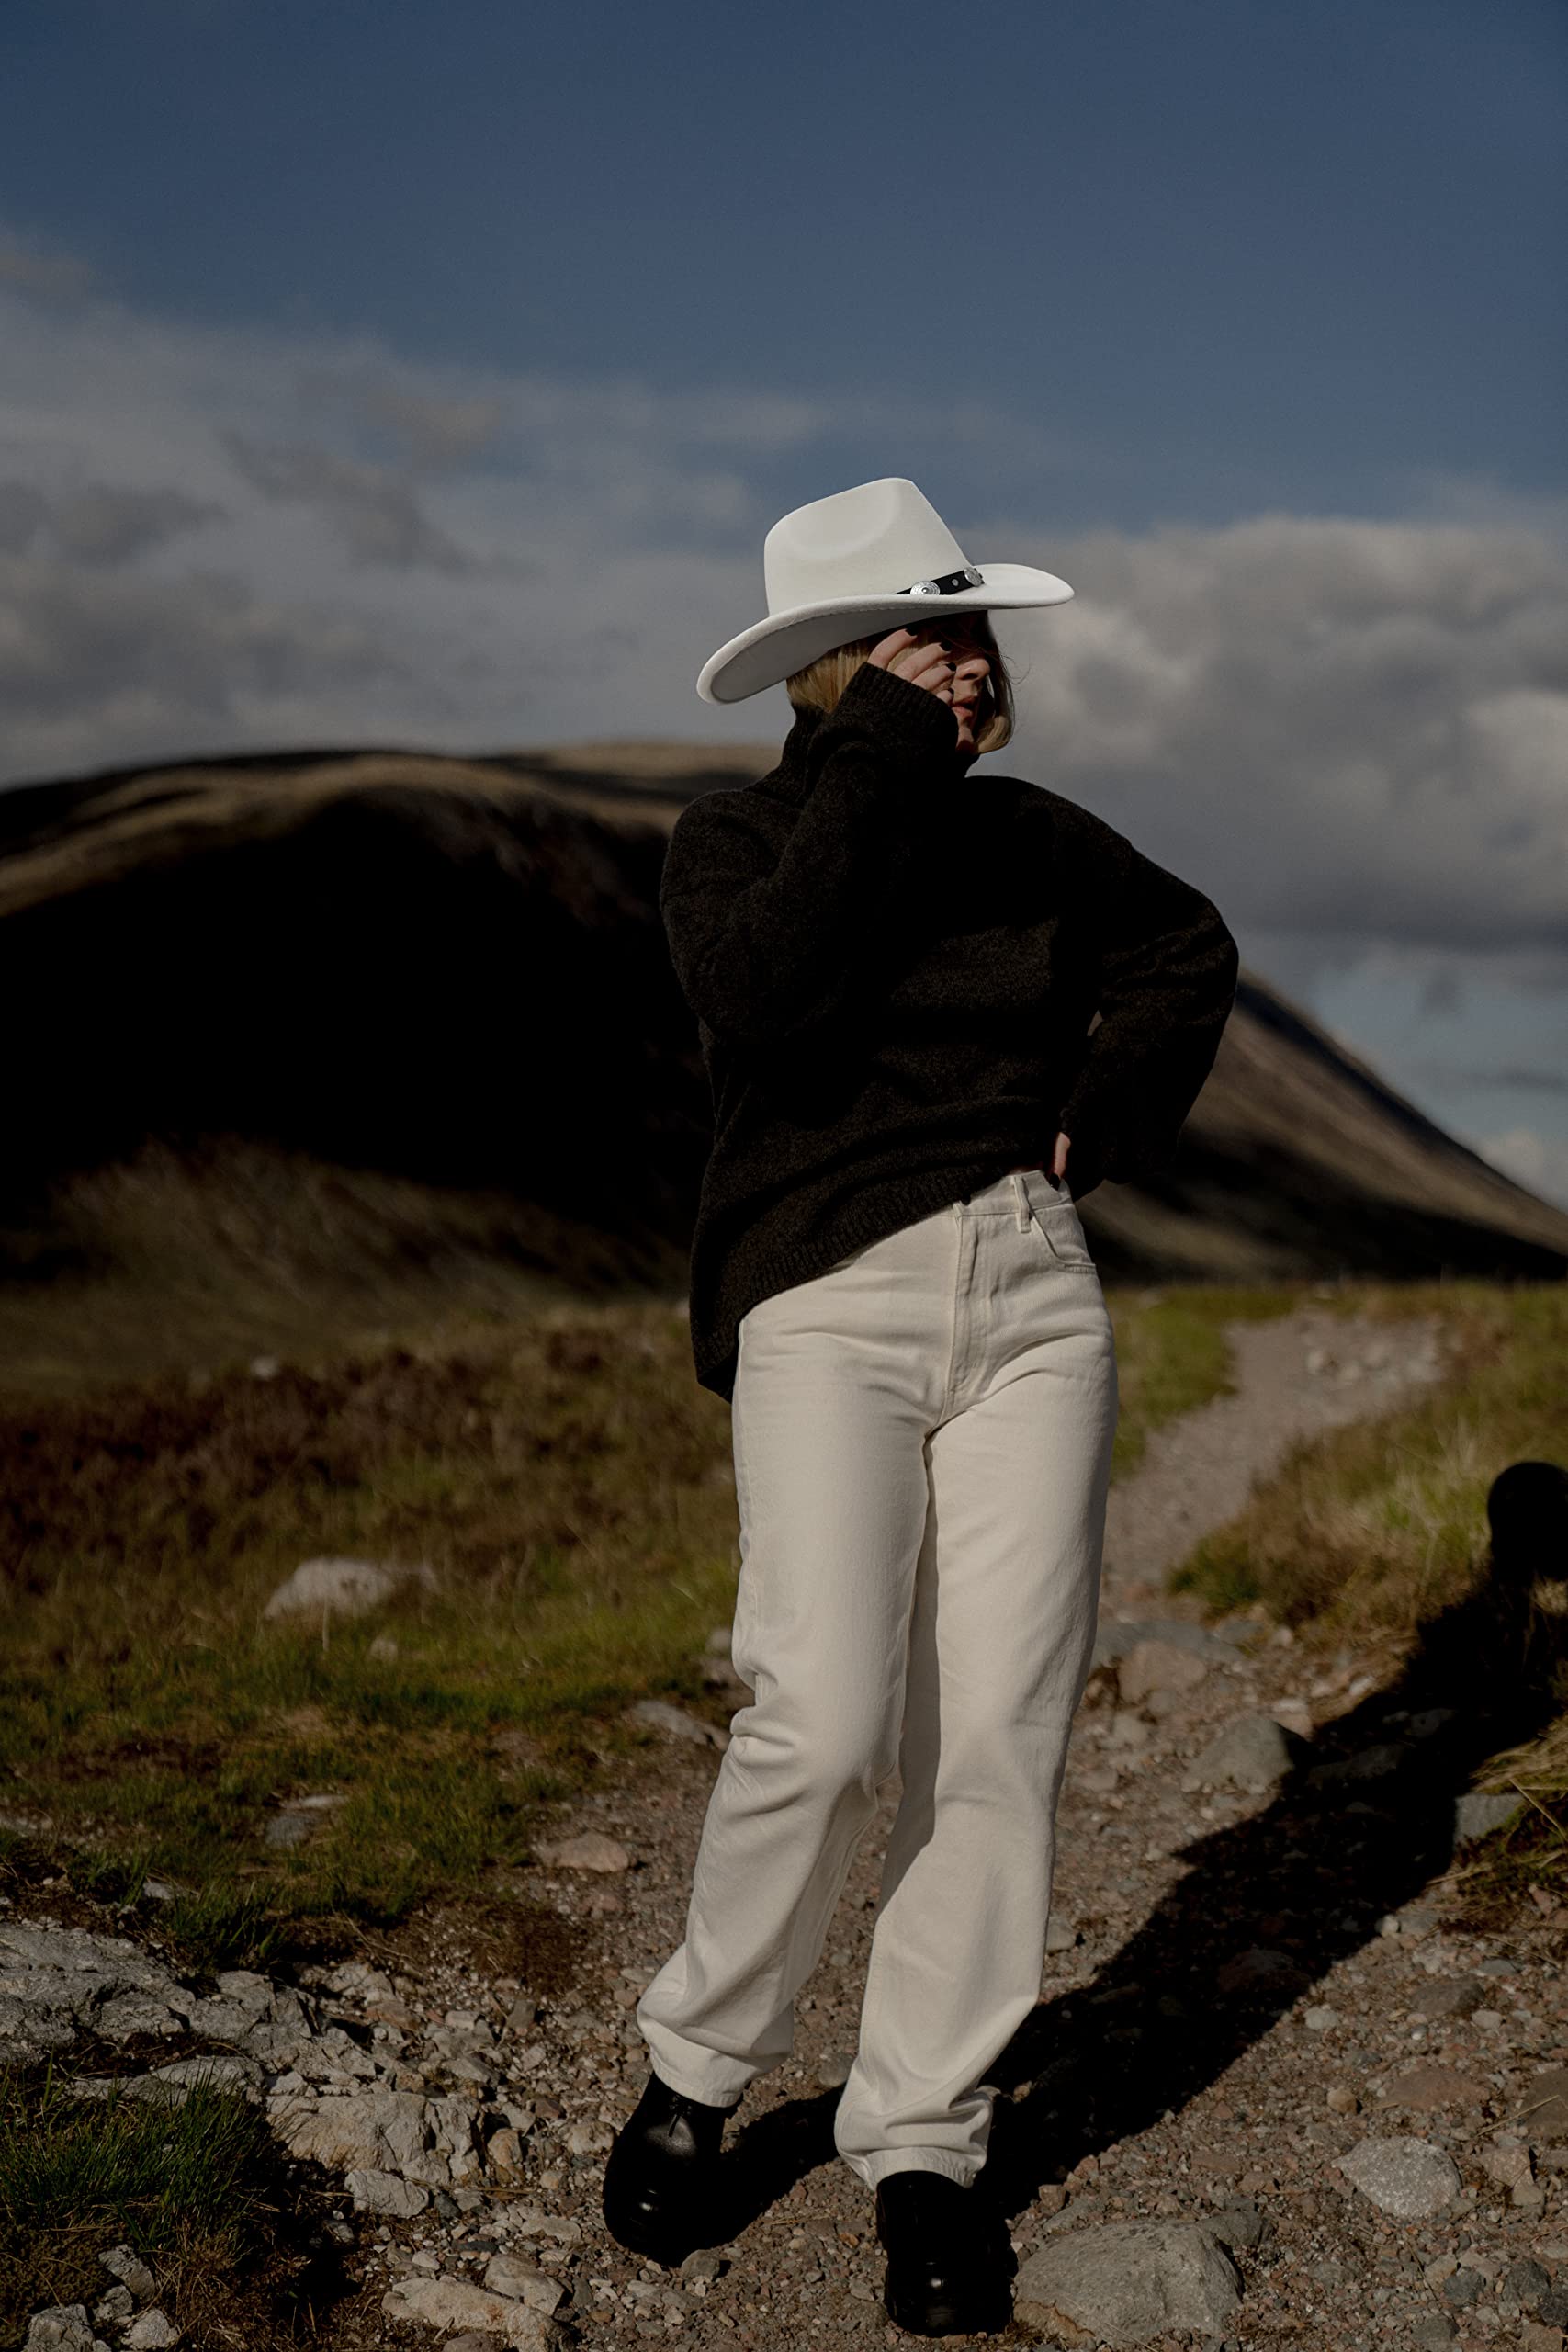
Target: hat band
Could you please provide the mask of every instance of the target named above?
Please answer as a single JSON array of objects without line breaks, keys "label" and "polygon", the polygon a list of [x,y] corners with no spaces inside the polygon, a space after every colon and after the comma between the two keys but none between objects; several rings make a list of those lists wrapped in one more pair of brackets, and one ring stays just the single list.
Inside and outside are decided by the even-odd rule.
[{"label": "hat band", "polygon": [[982,572],[972,564],[965,564],[963,568],[947,575],[921,581],[896,594],[913,595],[951,594],[959,593],[966,586],[985,584]]}]

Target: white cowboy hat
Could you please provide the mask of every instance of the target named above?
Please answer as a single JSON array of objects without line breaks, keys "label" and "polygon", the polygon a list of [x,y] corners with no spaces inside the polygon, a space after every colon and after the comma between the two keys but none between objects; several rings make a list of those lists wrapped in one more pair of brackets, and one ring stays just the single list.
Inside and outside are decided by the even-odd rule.
[{"label": "white cowboy hat", "polygon": [[697,694],[711,704],[734,703],[789,676],[840,643],[924,621],[940,600],[940,609],[1028,608],[1055,605],[1074,596],[1072,586],[1048,571],[1018,563],[971,564],[936,511],[911,480],[893,476],[864,482],[792,510],[772,526],[763,544],[767,616],[722,645],[709,658],[697,677]]}]

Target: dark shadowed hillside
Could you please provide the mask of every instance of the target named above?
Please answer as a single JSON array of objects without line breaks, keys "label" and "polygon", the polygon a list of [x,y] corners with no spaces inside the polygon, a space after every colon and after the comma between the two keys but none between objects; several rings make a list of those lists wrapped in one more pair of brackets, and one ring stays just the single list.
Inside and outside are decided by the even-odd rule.
[{"label": "dark shadowed hillside", "polygon": [[[671,973],[656,903],[669,825],[693,794],[761,774],[775,749],[606,742],[493,759],[352,751],[196,762],[15,789],[0,797],[0,973],[9,1020],[11,1129],[0,1201],[0,1267],[19,1282],[94,1256],[83,1187],[156,1138],[189,1155],[214,1138],[396,1182],[400,1220],[417,1224],[420,1186],[483,1203],[475,1233],[521,1219],[536,1237],[524,1254],[581,1280],[678,1274],[707,1140],[707,1094],[694,1027]],[[1249,972],[1215,1069],[1186,1133],[1179,1166],[1155,1193],[1103,1184],[1084,1209],[1107,1275],[1186,1275],[1251,1281],[1319,1272],[1558,1278],[1568,1269],[1568,1216],[1513,1184],[1421,1115]]]}]

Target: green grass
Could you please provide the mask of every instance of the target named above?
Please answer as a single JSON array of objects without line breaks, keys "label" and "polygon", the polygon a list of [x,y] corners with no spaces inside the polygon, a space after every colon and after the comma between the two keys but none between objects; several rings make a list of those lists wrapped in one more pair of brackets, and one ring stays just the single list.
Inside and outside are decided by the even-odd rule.
[{"label": "green grass", "polygon": [[[738,1536],[727,1408],[694,1383],[685,1319],[657,1302],[447,1313],[400,1341],[324,1337],[265,1379],[234,1362],[195,1376],[170,1367],[107,1385],[62,1363],[49,1393],[0,1400],[0,1537],[8,1635],[0,1649],[0,1760],[7,1811],[41,1824],[37,1838],[0,1833],[0,1885],[29,1901],[52,1871],[83,1903],[136,1905],[149,1878],[174,1882],[176,1897],[137,1911],[196,1970],[279,1965],[415,1927],[434,1907],[505,1919],[518,1971],[571,1968],[565,1924],[532,1911],[521,1875],[547,1810],[660,1744],[625,1713],[637,1697],[664,1695],[722,1722],[696,1662],[708,1632],[733,1610]],[[1438,1314],[1459,1345],[1464,1373],[1411,1408],[1301,1446],[1233,1523],[1199,1545],[1177,1581],[1220,1610],[1258,1600],[1312,1645],[1354,1641],[1392,1660],[1483,1562],[1487,1485],[1513,1459],[1565,1456],[1560,1387],[1568,1291],[1352,1284],[1110,1289],[1122,1401],[1111,1475],[1129,1476],[1155,1428],[1232,1387],[1224,1324],[1288,1313],[1308,1296],[1337,1314]],[[97,2298],[96,2251],[122,2237],[165,2256],[181,2324],[194,2326],[246,2264],[279,2281],[288,2267],[268,2232],[286,2205],[244,2101],[204,2091],[176,2111],[122,2101],[83,2109],[33,2076],[0,2087],[0,2312],[16,2325],[42,2302]],[[1474,1867],[1477,1895],[1502,1904],[1562,1884],[1568,1755],[1561,1732],[1497,1765],[1535,1797],[1529,1819],[1491,1842]],[[431,1568],[364,1621],[270,1622],[265,1600],[301,1559],[331,1553]],[[280,1849],[266,1836],[287,1802],[310,1793],[336,1798],[306,1844]],[[265,2295],[227,2328],[231,2340],[273,2344]]]},{"label": "green grass", "polygon": [[[357,1929],[392,1930],[428,1902],[517,1894],[544,1813],[658,1739],[626,1718],[634,1699],[664,1695],[722,1722],[696,1663],[709,1629],[732,1613],[738,1554],[728,1408],[694,1383],[685,1319],[658,1304],[549,1307],[499,1326],[454,1317],[419,1344],[322,1351],[262,1379],[237,1366],[196,1381],[175,1374],[0,1406],[0,1507],[9,1634],[0,1662],[0,1759],[11,1811],[50,1825],[78,1889],[172,1880],[180,1894],[161,1918],[193,1961],[213,1967],[342,1948]],[[1151,1430],[1231,1386],[1224,1324],[1286,1313],[1308,1294],[1337,1313],[1438,1313],[1458,1339],[1466,1376],[1382,1423],[1339,1430],[1298,1451],[1236,1521],[1201,1543],[1177,1580],[1221,1611],[1253,1602],[1327,1639],[1401,1641],[1471,1573],[1489,1478],[1511,1458],[1562,1449],[1555,1374],[1564,1357],[1564,1294],[1555,1286],[1345,1284],[1247,1289],[1201,1285],[1111,1290],[1122,1401],[1112,1476],[1135,1469]],[[434,1574],[364,1621],[269,1622],[265,1600],[301,1559],[328,1553],[425,1566]],[[280,1849],[266,1834],[290,1800],[332,1797],[306,1844]]]},{"label": "green grass", "polygon": [[[1308,1654],[1349,1645],[1391,1680],[1426,1627],[1476,1595],[1492,1614],[1488,1491],[1500,1474],[1517,1462],[1552,1462],[1568,1469],[1568,1285],[1457,1283],[1370,1291],[1371,1311],[1439,1314],[1458,1370],[1413,1403],[1301,1442],[1232,1521],[1200,1540],[1170,1581],[1219,1612],[1260,1603],[1271,1618],[1292,1628]],[[1485,1842],[1464,1874],[1472,1917],[1497,1919],[1528,1891],[1568,1902],[1568,1712],[1541,1736],[1494,1758],[1476,1785],[1517,1789],[1529,1798],[1521,1817]],[[1543,1550],[1524,1616],[1555,1669],[1551,1684],[1560,1710],[1568,1711],[1568,1556]],[[1482,1623],[1474,1662],[1479,1684],[1510,1669],[1501,1611],[1495,1612],[1495,1644]]]},{"label": "green grass", "polygon": [[280,2166],[265,2113],[239,2094],[205,2084],[193,2085],[179,2104],[153,2103],[113,2091],[106,2098],[76,2098],[52,2070],[0,2072],[0,2325],[7,2343],[22,2341],[32,2311],[59,2303],[85,2302],[88,2310],[116,2283],[96,2258],[102,2250],[127,2242],[152,2270],[171,2315],[191,2324],[182,2287],[193,2281],[198,2305],[210,2300],[211,2282],[254,2265],[270,2251]]},{"label": "green grass", "polygon": [[1235,1519],[1200,1541],[1171,1581],[1219,1610],[1258,1600],[1279,1621],[1330,1643],[1387,1639],[1406,1643],[1423,1617],[1459,1596],[1478,1568],[1487,1546],[1486,1495],[1493,1479],[1514,1461],[1540,1457],[1568,1462],[1568,1415],[1562,1371],[1568,1360],[1568,1285],[1497,1286],[1465,1283],[1370,1293],[1371,1311],[1441,1315],[1460,1363],[1457,1374],[1391,1413],[1303,1441]]},{"label": "green grass", "polygon": [[1149,1432],[1169,1419],[1235,1390],[1224,1326],[1230,1320],[1267,1320],[1291,1313],[1301,1302],[1301,1289],[1215,1285],[1171,1285],[1148,1295],[1106,1289],[1115,1333],[1122,1404],[1112,1455],[1112,1480],[1127,1476],[1140,1464]]},{"label": "green grass", "polygon": [[[198,1965],[264,1964],[293,1949],[333,1950],[357,1928],[393,1928],[425,1902],[514,1888],[546,1804],[581,1790],[657,1737],[626,1720],[630,1701],[660,1694],[723,1721],[697,1667],[707,1633],[733,1611],[738,1537],[727,1408],[694,1382],[684,1317],[655,1305],[545,1309],[498,1327],[454,1317],[419,1344],[323,1350],[264,1379],[239,1366],[193,1381],[175,1374],[0,1405],[0,1517],[8,1593],[8,1640],[0,1657],[0,1758],[10,1810],[53,1826],[73,1886],[127,1901],[148,1875],[179,1888],[158,1922]],[[1284,1311],[1285,1294],[1217,1289],[1113,1296],[1122,1402],[1113,1476],[1135,1464],[1148,1429],[1225,1385],[1224,1319]],[[268,1622],[265,1603],[299,1560],[326,1554],[429,1566],[434,1575],[363,1621]],[[306,1845],[279,1851],[265,1833],[290,1798],[334,1796]]]}]

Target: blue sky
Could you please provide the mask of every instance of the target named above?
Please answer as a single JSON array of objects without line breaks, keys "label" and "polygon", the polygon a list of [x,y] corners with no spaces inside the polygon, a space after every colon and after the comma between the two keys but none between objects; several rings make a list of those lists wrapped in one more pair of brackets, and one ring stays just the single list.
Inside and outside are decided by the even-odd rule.
[{"label": "blue sky", "polygon": [[1037,561],[1074,581],[1076,603],[1002,637],[1020,666],[1021,736],[996,763],[1086,800],[1216,896],[1252,965],[1291,990],[1435,1115],[1551,1198],[1568,1195],[1568,14],[1533,0],[1249,0],[861,8],[808,4],[770,19],[675,0],[660,12],[453,0],[10,0],[0,77],[0,690],[9,709],[0,782],[197,751],[371,740],[466,749],[644,734],[777,742],[789,716],[781,688],[720,713],[692,689],[705,654],[761,611],[761,536],[784,508],[879,473],[919,480],[973,556]]}]

